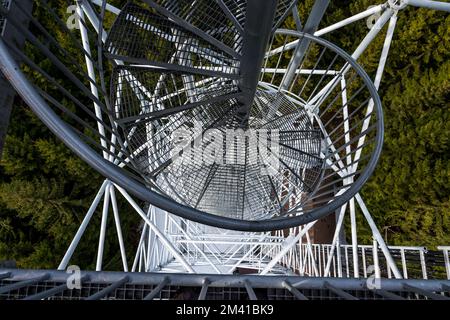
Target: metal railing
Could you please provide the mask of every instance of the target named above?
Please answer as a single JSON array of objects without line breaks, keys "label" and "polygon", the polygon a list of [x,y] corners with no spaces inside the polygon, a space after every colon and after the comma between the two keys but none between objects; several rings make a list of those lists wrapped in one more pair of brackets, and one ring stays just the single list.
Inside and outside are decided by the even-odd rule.
[{"label": "metal railing", "polygon": [[[358,270],[358,276],[355,276],[355,271],[353,267],[353,249],[352,245],[338,245],[332,253],[332,244],[311,244],[303,243],[294,247],[281,259],[279,263],[287,268],[300,275],[319,277],[357,278],[361,276],[367,278],[373,275],[376,277],[393,278],[392,271],[383,255],[382,251],[375,245],[357,245],[358,250],[357,255],[360,262]],[[449,256],[450,246],[439,246],[437,251],[432,251],[424,247],[402,246],[388,246],[389,250],[404,279],[412,278],[417,279],[450,279],[450,265]],[[269,256],[275,256],[278,252],[282,250],[282,246],[277,246],[273,248],[263,248]]]},{"label": "metal railing", "polygon": [[[318,277],[357,278],[397,278],[392,270],[393,265],[389,263],[379,245],[375,240],[372,245],[357,245],[356,260],[353,252],[354,246],[350,244],[338,244],[333,248],[333,244],[317,244],[299,241],[284,253],[286,246],[290,246],[291,238],[272,234],[258,235],[210,234],[203,234],[196,230],[189,229],[190,233],[189,237],[176,231],[168,232],[168,236],[179,248],[188,262],[196,266],[208,266],[212,263],[220,269],[220,273],[228,273],[240,268],[254,270],[253,273],[260,273],[265,274],[264,269],[273,274],[296,274],[301,276]],[[450,279],[450,263],[449,254],[450,246],[440,246],[434,251],[422,246],[388,246],[393,262],[399,271],[402,279]],[[271,268],[267,267],[277,256],[281,257]],[[356,268],[353,264],[357,261]]]},{"label": "metal railing", "polygon": [[380,279],[378,284],[373,287],[364,279],[327,278],[290,276],[226,275],[184,274],[140,273],[82,271],[78,274],[79,284],[73,287],[73,275],[64,271],[48,270],[34,270],[0,269],[0,300],[100,300],[163,300],[183,298],[189,300],[199,299],[214,300],[218,299],[223,300],[254,300],[258,299],[271,300],[359,300],[382,300],[386,299],[403,300],[450,300],[450,281],[446,280],[388,279]]}]

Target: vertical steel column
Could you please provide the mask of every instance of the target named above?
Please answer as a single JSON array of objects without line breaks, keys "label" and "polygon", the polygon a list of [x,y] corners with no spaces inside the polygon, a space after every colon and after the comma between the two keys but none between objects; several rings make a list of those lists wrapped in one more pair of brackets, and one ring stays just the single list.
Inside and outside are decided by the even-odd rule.
[{"label": "vertical steel column", "polygon": [[261,71],[265,54],[270,37],[276,10],[278,0],[265,0],[263,4],[260,0],[248,0],[246,8],[246,21],[244,26],[243,45],[242,55],[240,64],[241,74],[241,78],[239,82],[239,88],[244,93],[243,97],[239,99],[242,106],[238,113],[241,119],[243,124],[247,122],[249,114],[250,107],[253,102]]},{"label": "vertical steel column", "polygon": [[[309,46],[310,41],[304,38],[297,46],[292,59],[289,64],[287,71],[282,81],[280,88],[285,90],[288,89],[294,79],[297,69],[300,65]],[[316,32],[330,1],[328,0],[316,0],[307,21],[306,22],[304,27],[303,32],[313,34]]]}]

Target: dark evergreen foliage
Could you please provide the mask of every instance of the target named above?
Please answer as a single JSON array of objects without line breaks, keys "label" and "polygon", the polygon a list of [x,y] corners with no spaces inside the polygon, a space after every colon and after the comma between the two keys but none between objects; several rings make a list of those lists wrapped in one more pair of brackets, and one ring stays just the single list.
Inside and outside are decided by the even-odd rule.
[{"label": "dark evergreen foliage", "polygon": [[[432,247],[450,244],[450,110],[450,15],[425,9],[409,8],[399,13],[398,24],[380,91],[384,107],[386,129],[384,150],[375,174],[361,192],[379,227],[384,233],[390,245],[423,245]],[[102,178],[74,155],[39,121],[24,103],[17,99],[15,104],[0,170],[0,260],[14,259],[21,268],[55,268],[61,259],[101,183]],[[100,210],[95,215],[72,261],[85,268],[93,267],[98,239]],[[350,53],[368,31],[365,20],[325,36]],[[322,26],[335,22],[366,9],[373,2],[365,0],[333,2]],[[122,223],[130,250],[137,240],[138,219],[135,213],[121,203]],[[359,61],[372,77],[375,73],[384,39],[381,35],[368,49]],[[105,256],[112,258],[104,264],[106,269],[121,268],[116,235],[112,230],[108,235]],[[372,240],[370,231],[360,217],[359,237],[363,243]],[[307,0],[300,7],[300,14],[304,22],[314,0]],[[67,16],[65,1],[51,1],[58,4],[60,16]],[[67,37],[60,33],[57,39],[70,48]],[[40,11],[41,19],[51,19],[48,14]],[[293,26],[293,20],[288,20],[285,24]]]}]

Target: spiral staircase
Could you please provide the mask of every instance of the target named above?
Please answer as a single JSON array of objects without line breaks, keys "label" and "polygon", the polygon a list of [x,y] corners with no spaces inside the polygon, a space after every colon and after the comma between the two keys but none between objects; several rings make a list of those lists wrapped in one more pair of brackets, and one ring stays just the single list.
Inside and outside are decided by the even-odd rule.
[{"label": "spiral staircase", "polygon": [[[82,272],[82,287],[75,298],[138,298],[173,297],[172,287],[199,286],[198,298],[205,298],[210,288],[242,287],[250,299],[257,298],[254,289],[267,289],[275,297],[282,292],[298,299],[318,298],[312,290],[321,290],[319,297],[326,295],[341,299],[361,298],[359,291],[367,291],[368,265],[374,266],[375,280],[383,279],[382,286],[371,293],[369,298],[448,299],[448,281],[434,279],[426,283],[394,279],[406,278],[414,272],[421,278],[444,273],[439,268],[444,265],[449,276],[448,246],[432,254],[422,247],[394,248],[386,245],[359,193],[375,168],[383,143],[383,115],[378,89],[399,11],[411,1],[389,1],[326,28],[318,29],[330,1],[316,0],[303,26],[298,13],[298,1],[288,0],[229,0],[202,1],[172,0],[119,1],[120,7],[101,0],[75,0],[77,30],[71,30],[48,1],[35,1],[35,10],[44,10],[54,18],[54,25],[46,25],[25,11],[20,3],[14,3],[30,19],[31,28],[24,27],[6,8],[0,7],[0,15],[26,38],[27,47],[37,51],[31,53],[3,37],[0,42],[0,68],[22,98],[45,124],[74,152],[105,178],[59,266],[59,271],[25,271],[5,269],[0,274],[0,297],[39,299],[67,296],[67,268],[80,241],[103,199],[95,272]],[[381,13],[375,25],[351,55],[320,36],[376,13]],[[141,220],[139,241],[132,262],[126,252],[116,192],[126,200]],[[124,274],[103,273],[104,248],[109,214],[112,209]],[[388,21],[389,26],[375,82],[356,61]],[[364,246],[357,243],[356,212],[361,213],[373,233],[375,243]],[[313,231],[325,219],[331,223],[330,244],[314,244]],[[350,214],[352,243],[348,246],[341,238],[346,212]],[[61,32],[72,40],[68,48],[56,39]],[[295,22],[295,29],[280,29],[288,16]],[[120,287],[134,286],[127,292],[119,294]],[[144,292],[136,294],[138,285],[146,285]],[[429,266],[437,259],[439,272]],[[147,278],[137,272],[153,272]],[[304,277],[317,279],[302,284]],[[271,281],[261,275],[275,274]],[[23,288],[32,288],[29,294],[23,294]]]}]

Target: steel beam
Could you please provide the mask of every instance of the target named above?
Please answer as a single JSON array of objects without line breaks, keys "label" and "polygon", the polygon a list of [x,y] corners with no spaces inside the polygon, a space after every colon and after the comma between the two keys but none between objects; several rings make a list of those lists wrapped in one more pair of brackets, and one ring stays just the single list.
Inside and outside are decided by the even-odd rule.
[{"label": "steel beam", "polygon": [[0,280],[6,279],[10,277],[11,275],[11,273],[9,272],[4,272],[6,273],[1,273],[0,276]]},{"label": "steel beam", "polygon": [[25,287],[30,286],[50,278],[50,274],[48,273],[41,274],[38,276],[34,277],[8,285],[0,287],[0,294],[2,294],[15,290]]},{"label": "steel beam", "polygon": [[65,270],[73,254],[91,219],[100,201],[104,195],[106,187],[109,182],[108,180],[105,180],[99,190],[87,213],[80,226],[70,245],[61,262],[59,266],[58,265],[58,270]]},{"label": "steel beam", "polygon": [[96,267],[95,271],[101,271],[102,269],[104,247],[106,236],[107,222],[109,213],[110,201],[110,192],[111,184],[108,180],[105,191],[103,201],[103,205],[101,222],[99,239],[97,257]]},{"label": "steel beam", "polygon": [[285,245],[282,245],[282,249],[280,251],[267,265],[261,272],[261,275],[264,275],[271,271],[273,267],[277,264],[288,251],[303,237],[316,222],[317,221],[313,221],[305,226],[293,239],[286,239],[285,241]]},{"label": "steel beam", "polygon": [[258,300],[256,295],[250,282],[251,281],[247,280],[248,279],[244,280],[244,285],[248,294],[250,300]]},{"label": "steel beam", "polygon": [[[23,298],[22,300],[42,300],[56,295],[63,292],[68,289],[67,282],[58,286],[42,292]],[[87,278],[89,277],[85,276],[79,280],[81,284],[87,280],[89,279]]]},{"label": "steel beam", "polygon": [[307,300],[309,299],[305,296],[297,289],[290,284],[291,283],[287,281],[283,281],[282,283],[285,288],[290,292],[299,300]]},{"label": "steel beam", "polygon": [[169,277],[165,277],[150,293],[145,297],[144,298],[143,300],[153,300],[163,289],[163,288],[169,284],[170,284],[170,279]]},{"label": "steel beam", "polygon": [[[153,285],[158,285],[166,278],[170,278],[170,284],[174,286],[194,286],[201,287],[205,278],[208,278],[211,282],[210,287],[237,287],[241,288],[245,287],[243,281],[248,280],[253,288],[275,288],[284,289],[283,281],[289,281],[296,289],[322,289],[325,281],[334,287],[346,290],[367,290],[367,279],[343,278],[329,278],[276,275],[271,276],[249,275],[240,275],[188,274],[138,273],[81,271],[80,277],[89,276],[89,283],[110,284],[118,281],[127,275],[130,279],[130,284]],[[405,284],[431,292],[441,292],[444,286],[450,287],[450,280],[396,279],[389,279],[381,278],[379,283],[382,290],[391,291],[405,291],[403,285]],[[56,270],[32,270],[10,269],[0,269],[0,273],[11,272],[10,280],[15,281],[27,281],[46,274],[50,274],[52,282],[66,282],[71,275],[64,271]]]},{"label": "steel beam", "polygon": [[342,298],[343,298],[346,300],[359,300],[359,299],[348,293],[339,288],[336,287],[330,284],[329,282],[325,281],[324,284],[324,288],[329,290]]},{"label": "steel beam", "polygon": [[424,8],[432,9],[442,11],[450,12],[450,3],[441,2],[439,1],[419,0],[404,0],[406,4],[417,7]]},{"label": "steel beam", "polygon": [[362,12],[343,20],[336,23],[332,25],[319,30],[313,34],[316,36],[321,36],[328,33],[343,27],[354,22],[361,20],[381,12],[382,11],[386,8],[386,4],[382,4],[369,8]]},{"label": "steel beam", "polygon": [[296,27],[297,32],[298,31],[302,31],[303,27],[300,16],[299,15],[298,8],[296,4],[292,9],[292,12]]},{"label": "steel beam", "polygon": [[202,286],[201,291],[199,295],[198,300],[205,300],[208,289],[210,282],[208,278],[205,278]]},{"label": "steel beam", "polygon": [[128,267],[127,258],[124,241],[121,224],[120,219],[119,210],[115,193],[113,184],[112,186],[111,184],[110,191],[110,195],[113,212],[118,239],[121,255],[123,267],[123,271],[128,272]]},{"label": "steel beam", "polygon": [[129,278],[130,277],[126,276],[117,281],[112,283],[112,284],[98,292],[86,298],[86,300],[98,300],[105,297],[112,292],[123,285],[129,282]]},{"label": "steel beam", "polygon": [[38,293],[34,295],[28,296],[22,299],[23,300],[42,300],[56,295],[67,290],[67,284],[63,284],[58,286],[42,292]]},{"label": "steel beam", "polygon": [[380,289],[373,290],[376,294],[388,299],[395,300],[404,300],[406,299],[398,295],[388,291]]},{"label": "steel beam", "polygon": [[[110,12],[115,14],[118,15],[120,14],[121,10],[116,7],[111,5],[112,4],[106,3],[105,9]],[[92,3],[96,5],[101,7],[103,4],[103,0],[90,0]]]},{"label": "steel beam", "polygon": [[405,283],[403,286],[404,290],[414,292],[418,294],[422,295],[432,300],[450,300],[450,298],[433,292],[422,288],[411,285]]},{"label": "steel beam", "polygon": [[[289,64],[288,69],[285,75],[282,80],[280,88],[286,90],[290,87],[295,77],[296,71],[300,65],[310,44],[310,40],[303,38],[299,43],[296,48],[292,58]],[[317,30],[321,20],[329,4],[330,0],[317,0],[314,4],[310,14],[306,22],[304,27],[303,32],[311,34],[314,34]]]},{"label": "steel beam", "polygon": [[117,185],[115,185],[118,190],[129,203],[136,211],[141,217],[149,227],[158,237],[161,242],[171,253],[183,266],[187,271],[191,273],[196,273],[192,267],[184,258],[170,240],[166,237],[164,233],[160,231],[158,227],[151,221],[147,217],[137,203],[131,198],[126,190]]},{"label": "steel beam", "polygon": [[372,231],[375,240],[377,241],[381,248],[388,264],[397,279],[401,279],[402,277],[395,262],[392,257],[386,244],[375,223],[359,193],[355,197]]},{"label": "steel beam", "polygon": [[237,115],[242,119],[242,123],[247,123],[250,109],[253,102],[260,76],[264,58],[271,32],[275,15],[278,0],[265,0],[262,6],[260,0],[248,0],[246,8],[246,20],[244,28],[242,56],[240,63],[241,80],[239,82],[239,88],[244,93],[244,97],[238,99],[242,106]]}]

